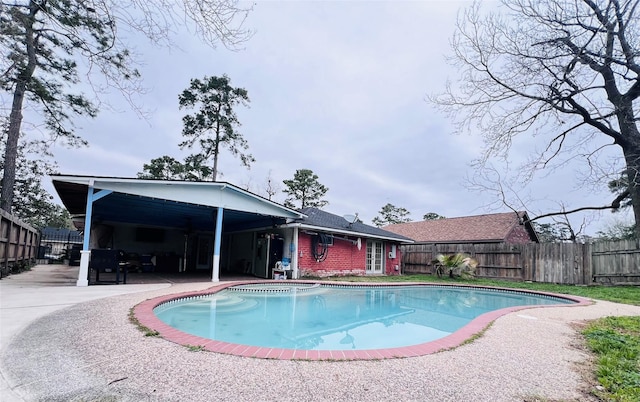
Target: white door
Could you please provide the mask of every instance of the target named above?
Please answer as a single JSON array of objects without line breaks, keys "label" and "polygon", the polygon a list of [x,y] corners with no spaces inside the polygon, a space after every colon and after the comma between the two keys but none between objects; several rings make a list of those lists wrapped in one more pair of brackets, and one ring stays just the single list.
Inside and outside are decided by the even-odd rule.
[{"label": "white door", "polygon": [[197,246],[196,265],[196,269],[203,270],[212,268],[213,241],[212,237],[206,236],[199,236],[198,239]]},{"label": "white door", "polygon": [[367,240],[367,249],[366,272],[368,274],[382,274],[384,266],[384,247],[383,242]]}]

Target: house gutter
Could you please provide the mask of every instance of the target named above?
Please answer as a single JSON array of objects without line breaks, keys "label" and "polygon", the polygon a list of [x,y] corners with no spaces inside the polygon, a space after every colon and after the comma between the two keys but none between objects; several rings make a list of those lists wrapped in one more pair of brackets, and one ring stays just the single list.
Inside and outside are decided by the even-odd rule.
[{"label": "house gutter", "polygon": [[382,236],[368,233],[358,232],[327,227],[308,225],[300,223],[292,223],[278,226],[284,228],[297,228],[300,230],[306,229],[307,230],[314,230],[316,231],[333,233],[351,236],[372,238],[391,241],[395,241],[403,243],[414,243],[414,241],[410,239],[406,238],[399,238],[387,236]]}]

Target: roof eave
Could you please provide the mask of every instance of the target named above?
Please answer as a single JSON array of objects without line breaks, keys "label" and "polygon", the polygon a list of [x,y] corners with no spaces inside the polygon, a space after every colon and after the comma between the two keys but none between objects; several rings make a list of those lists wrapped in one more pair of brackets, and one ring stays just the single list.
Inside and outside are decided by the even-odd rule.
[{"label": "roof eave", "polygon": [[505,242],[505,239],[476,239],[474,240],[440,240],[436,241],[430,240],[414,240],[414,244],[467,244],[490,243],[501,243]]},{"label": "roof eave", "polygon": [[299,229],[312,230],[347,235],[355,236],[359,237],[372,238],[384,240],[395,241],[403,243],[414,243],[414,241],[410,239],[399,238],[390,236],[384,236],[348,230],[343,230],[334,228],[326,227],[315,225],[311,225],[300,223],[293,223],[289,224],[280,225],[280,227],[298,227]]},{"label": "roof eave", "polygon": [[[120,184],[132,183],[158,186],[167,185],[181,185],[194,187],[205,186],[224,191],[235,192],[241,194],[246,197],[256,200],[278,210],[286,211],[287,217],[297,219],[306,218],[306,215],[296,210],[274,202],[258,195],[242,189],[228,182],[204,182],[171,180],[156,180],[132,178],[105,177],[99,176],[63,175],[50,175],[52,181],[56,181],[89,186],[94,186],[100,189],[100,184],[96,185],[96,181],[105,183]],[[248,211],[246,212],[267,213],[270,211]],[[174,200],[176,201],[185,202],[182,200]]]}]

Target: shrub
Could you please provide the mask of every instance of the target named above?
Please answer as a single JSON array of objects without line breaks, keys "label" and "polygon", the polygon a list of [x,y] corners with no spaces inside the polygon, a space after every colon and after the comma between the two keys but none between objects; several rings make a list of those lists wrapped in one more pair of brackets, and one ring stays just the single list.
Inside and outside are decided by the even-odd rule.
[{"label": "shrub", "polygon": [[464,278],[473,278],[475,275],[475,269],[478,264],[477,260],[463,253],[456,253],[458,254],[448,255],[439,254],[436,258],[436,273],[439,277],[446,272],[452,278],[456,276]]}]

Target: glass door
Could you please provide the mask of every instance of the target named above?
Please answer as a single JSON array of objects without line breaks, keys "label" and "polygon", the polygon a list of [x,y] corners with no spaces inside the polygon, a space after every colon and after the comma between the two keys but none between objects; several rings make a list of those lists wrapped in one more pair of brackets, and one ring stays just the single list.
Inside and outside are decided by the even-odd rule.
[{"label": "glass door", "polygon": [[368,274],[383,274],[384,262],[383,256],[384,254],[384,247],[383,242],[367,240],[367,249],[366,272]]}]

